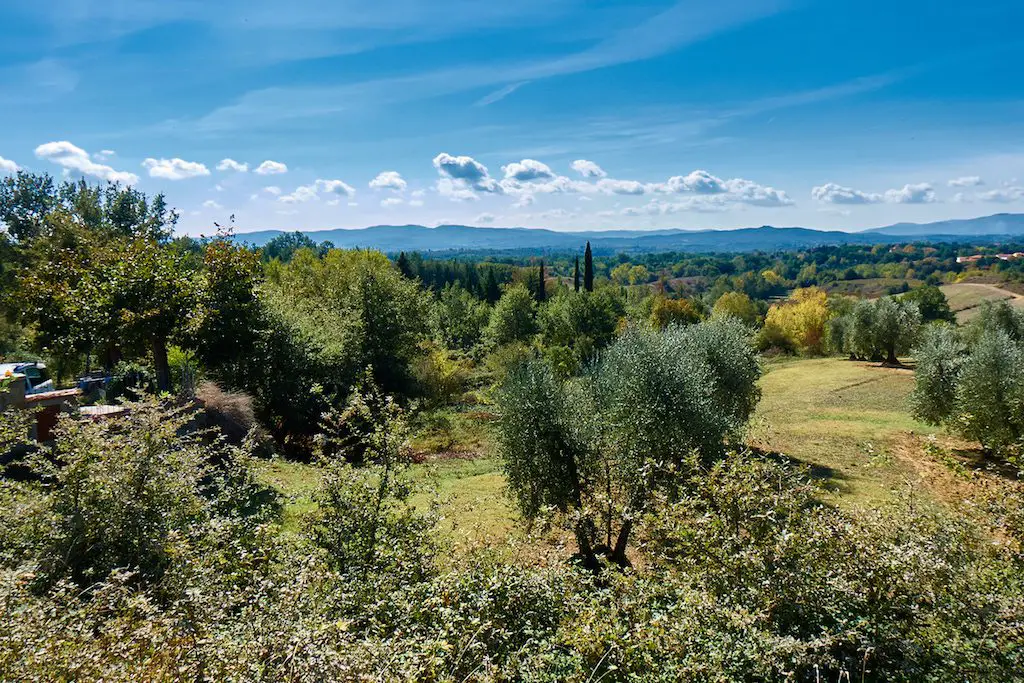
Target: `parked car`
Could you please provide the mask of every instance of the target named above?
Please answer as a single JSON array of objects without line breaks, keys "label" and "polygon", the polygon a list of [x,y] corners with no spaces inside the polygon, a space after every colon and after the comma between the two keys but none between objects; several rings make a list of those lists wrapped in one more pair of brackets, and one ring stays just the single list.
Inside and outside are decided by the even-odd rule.
[{"label": "parked car", "polygon": [[37,394],[55,390],[54,383],[50,377],[45,364],[37,361],[22,361],[24,362],[0,363],[0,377],[18,374],[26,376],[26,395]]}]

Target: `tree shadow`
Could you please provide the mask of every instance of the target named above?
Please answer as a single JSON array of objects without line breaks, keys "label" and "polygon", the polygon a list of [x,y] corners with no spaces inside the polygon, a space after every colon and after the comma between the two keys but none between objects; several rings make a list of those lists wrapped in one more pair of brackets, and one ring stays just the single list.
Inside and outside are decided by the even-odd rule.
[{"label": "tree shadow", "polygon": [[805,461],[779,451],[770,450],[755,446],[746,445],[743,449],[750,454],[765,458],[775,462],[793,467],[805,469],[812,480],[823,485],[841,494],[849,494],[852,490],[847,482],[848,476],[831,467]]}]

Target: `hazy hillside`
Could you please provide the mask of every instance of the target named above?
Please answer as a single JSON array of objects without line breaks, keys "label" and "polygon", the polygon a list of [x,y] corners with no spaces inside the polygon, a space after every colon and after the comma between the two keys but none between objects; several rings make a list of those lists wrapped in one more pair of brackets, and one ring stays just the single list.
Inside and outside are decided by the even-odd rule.
[{"label": "hazy hillside", "polygon": [[[433,228],[418,225],[376,226],[358,229],[335,229],[305,232],[317,242],[328,241],[341,248],[364,247],[385,251],[512,250],[578,250],[589,240],[596,251],[734,251],[775,250],[839,244],[868,244],[902,240],[909,236],[940,241],[951,241],[966,237],[1024,235],[1024,214],[1001,214],[982,218],[922,224],[899,224],[858,232],[826,231],[797,227],[778,227],[767,226],[729,230],[666,230],[652,231],[630,230],[565,232],[543,229],[483,227],[445,225]],[[258,247],[286,231],[268,230],[237,235],[239,240]]]},{"label": "hazy hillside", "polygon": [[910,236],[930,236],[934,235],[967,236],[1024,235],[1024,214],[1015,214],[1003,213],[969,219],[957,219],[923,224],[901,223],[865,231],[871,233],[884,233],[889,235]]}]

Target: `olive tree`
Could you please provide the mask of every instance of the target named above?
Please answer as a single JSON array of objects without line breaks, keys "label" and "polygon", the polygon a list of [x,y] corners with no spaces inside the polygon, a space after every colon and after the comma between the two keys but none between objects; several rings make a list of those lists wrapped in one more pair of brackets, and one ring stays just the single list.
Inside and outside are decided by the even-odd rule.
[{"label": "olive tree", "polygon": [[956,395],[959,372],[963,362],[964,347],[955,328],[948,325],[936,325],[928,327],[923,331],[919,345],[915,349],[916,364],[915,373],[915,386],[911,399],[913,412],[916,417],[930,424],[941,424],[953,414],[957,406]]},{"label": "olive tree", "polygon": [[740,433],[757,403],[759,368],[747,329],[739,321],[730,318],[659,331],[644,327],[630,328],[604,352],[583,377],[560,381],[542,360],[529,361],[510,373],[499,394],[499,445],[511,489],[524,516],[532,520],[551,508],[572,526],[584,566],[597,568],[601,556],[621,566],[628,566],[627,548],[634,526],[659,495],[675,495],[695,457],[711,460],[722,452],[724,441]]},{"label": "olive tree", "polygon": [[992,306],[963,332],[947,326],[932,327],[926,330],[916,350],[915,387],[912,400],[915,416],[931,424],[944,424],[963,437],[974,440],[990,451],[1008,456],[1018,456],[1024,441],[1024,341],[1014,338],[1018,316],[1007,307],[1001,311]]},{"label": "olive tree", "polygon": [[910,350],[917,338],[921,324],[921,314],[916,302],[890,297],[882,297],[875,302],[874,329],[873,337],[878,350],[885,355],[885,364],[898,365],[897,353],[904,353]]}]

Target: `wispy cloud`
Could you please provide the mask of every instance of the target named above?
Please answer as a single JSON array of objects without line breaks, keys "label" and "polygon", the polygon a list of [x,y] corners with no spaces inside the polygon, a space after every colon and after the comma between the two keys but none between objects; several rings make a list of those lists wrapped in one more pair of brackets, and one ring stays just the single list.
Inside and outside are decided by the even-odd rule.
[{"label": "wispy cloud", "polygon": [[487,105],[508,95],[525,82],[586,72],[615,65],[650,59],[780,11],[786,6],[784,0],[721,0],[712,4],[691,0],[680,2],[634,26],[609,35],[589,48],[554,59],[467,66],[317,87],[278,86],[250,91],[231,104],[216,109],[194,123],[201,132],[214,133],[240,126],[263,127],[287,120],[333,115],[356,108],[364,109],[442,96],[502,84],[510,84],[477,102]]},{"label": "wispy cloud", "polygon": [[527,84],[529,81],[521,81],[521,82],[510,84],[485,96],[474,103],[474,106],[482,107],[495,103],[505,98],[513,93],[521,87]]}]

